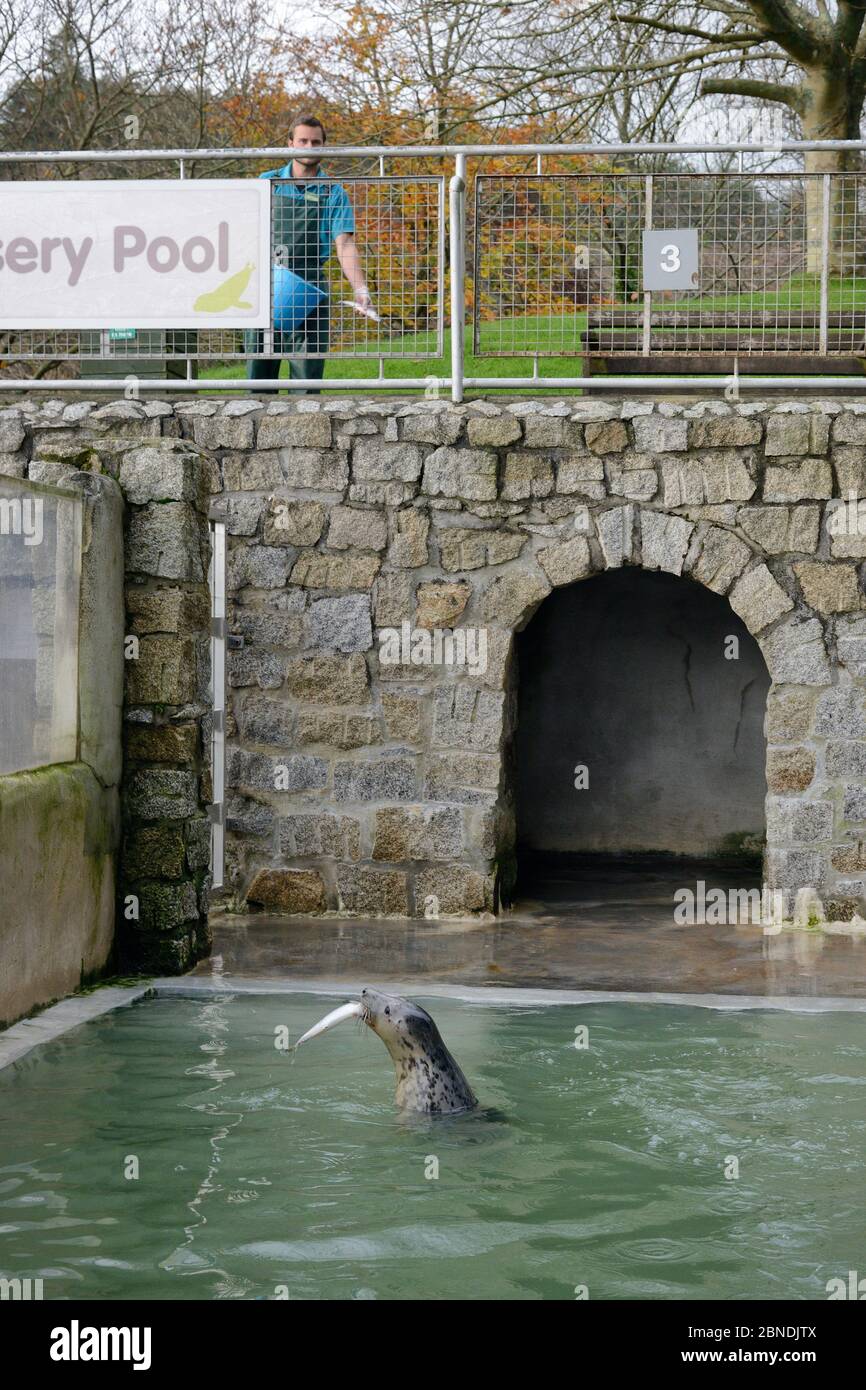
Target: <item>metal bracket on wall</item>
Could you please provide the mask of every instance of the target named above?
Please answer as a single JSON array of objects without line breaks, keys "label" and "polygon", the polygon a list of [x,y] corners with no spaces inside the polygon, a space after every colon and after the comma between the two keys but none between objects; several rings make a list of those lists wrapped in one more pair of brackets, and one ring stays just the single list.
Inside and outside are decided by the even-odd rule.
[{"label": "metal bracket on wall", "polygon": [[209,579],[211,598],[211,689],[212,711],[211,746],[212,802],[209,812],[211,821],[211,886],[219,889],[224,883],[225,824],[224,808],[225,790],[225,663],[226,639],[226,522],[212,520],[209,525],[211,544]]}]

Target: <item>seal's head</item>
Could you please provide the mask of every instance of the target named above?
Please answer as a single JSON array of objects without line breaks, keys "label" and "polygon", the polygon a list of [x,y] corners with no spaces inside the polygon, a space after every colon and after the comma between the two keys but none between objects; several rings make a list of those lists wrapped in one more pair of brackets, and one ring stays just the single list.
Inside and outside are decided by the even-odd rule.
[{"label": "seal's head", "polygon": [[441,1042],[435,1023],[429,1013],[418,1005],[404,998],[366,987],[361,992],[362,1021],[381,1038],[393,1059],[397,1061],[409,1050],[415,1050],[429,1043],[434,1037]]},{"label": "seal's head", "polygon": [[410,1000],[365,987],[361,992],[362,1021],[381,1038],[394,1062],[397,1079],[396,1100],[403,1108],[428,1113],[452,1113],[473,1108],[477,1102],[460,1068],[445,1046],[434,1021],[428,1012]]}]

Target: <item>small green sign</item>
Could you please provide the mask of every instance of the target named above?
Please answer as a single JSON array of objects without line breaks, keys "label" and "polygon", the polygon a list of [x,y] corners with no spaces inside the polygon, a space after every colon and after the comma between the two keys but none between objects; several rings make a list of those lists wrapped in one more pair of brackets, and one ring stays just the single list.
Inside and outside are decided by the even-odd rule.
[{"label": "small green sign", "polygon": [[137,330],[126,328],[111,328],[108,330],[109,336],[109,341],[123,341],[134,340],[137,335]]}]

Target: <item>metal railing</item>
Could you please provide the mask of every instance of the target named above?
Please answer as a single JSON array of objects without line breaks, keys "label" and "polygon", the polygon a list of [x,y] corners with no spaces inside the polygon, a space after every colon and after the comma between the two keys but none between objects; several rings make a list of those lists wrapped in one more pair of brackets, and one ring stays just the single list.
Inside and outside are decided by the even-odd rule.
[{"label": "metal railing", "polygon": [[327,295],[327,315],[316,315],[316,331],[296,342],[297,333],[280,330],[272,314],[270,328],[259,330],[210,328],[135,331],[131,329],[3,330],[0,308],[0,360],[93,362],[107,359],[115,363],[168,360],[226,362],[294,356],[385,360],[407,358],[414,360],[438,359],[442,355],[444,336],[444,178],[432,176],[365,176],[317,177],[316,186],[340,187],[346,195],[357,240],[365,249],[365,275],[377,306],[375,319],[357,312],[336,258],[332,255],[320,272],[316,245],[327,229],[327,194],[315,208],[310,250],[300,266],[291,243],[293,207],[282,191],[290,180],[271,179],[271,299],[273,303],[274,273],[281,266],[299,271],[307,280],[320,280]]},{"label": "metal railing", "polygon": [[[375,362],[378,375],[325,377],[324,389],[447,392],[458,402],[466,389],[626,389],[693,387],[696,374],[708,388],[729,387],[733,375],[740,388],[866,386],[866,173],[748,169],[745,162],[768,153],[766,145],[709,144],[333,147],[327,149],[328,182],[341,184],[350,202],[377,320],[358,314],[335,258],[325,268],[329,305],[327,337],[302,344],[302,356]],[[127,363],[135,389],[307,390],[305,380],[193,376],[194,363],[225,363],[298,354],[297,340],[276,330],[192,329],[121,338],[104,331],[3,330],[0,299],[0,390],[82,389],[79,381],[13,378],[6,362]],[[156,165],[189,176],[189,169],[288,162],[292,148],[2,153],[0,165]],[[866,141],[778,143],[771,152],[789,163],[834,150],[862,159]],[[528,359],[532,374],[474,375],[466,372],[466,310],[474,359]],[[132,366],[147,360],[184,363],[186,378],[136,378]],[[279,266],[281,253],[280,180],[272,180],[272,262]],[[686,167],[690,157],[736,155],[738,168],[707,173]],[[438,375],[388,377],[387,362],[416,362],[440,369]],[[118,377],[87,377],[86,390],[118,390]],[[388,161],[425,165],[423,173],[388,174]],[[431,161],[452,164],[446,215],[445,174],[427,171]],[[335,161],[363,163],[363,172],[330,173]],[[532,172],[488,172],[489,162],[512,169],[531,159]],[[580,169],[550,169],[551,161],[580,163]]]},{"label": "metal railing", "polygon": [[[647,173],[479,177],[476,181],[476,213],[473,346],[476,356],[719,357],[741,356],[850,357],[866,352],[866,174]],[[670,260],[683,253],[689,231],[697,248],[694,268],[676,288],[647,288],[643,236],[661,228]],[[503,262],[501,247],[513,248]]]}]

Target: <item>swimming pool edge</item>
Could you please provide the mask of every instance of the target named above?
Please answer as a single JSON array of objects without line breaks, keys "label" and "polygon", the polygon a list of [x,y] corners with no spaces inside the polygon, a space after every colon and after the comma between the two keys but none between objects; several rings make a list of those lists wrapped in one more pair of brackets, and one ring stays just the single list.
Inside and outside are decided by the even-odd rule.
[{"label": "swimming pool edge", "polygon": [[[769,1009],[793,1012],[866,1012],[866,998],[838,996],[778,996],[701,993],[696,994],[640,991],[595,990],[473,986],[417,978],[403,981],[388,981],[383,987],[390,993],[422,997],[435,997],[500,1007],[511,1005],[525,1006],[612,1003],[666,1004],[735,1011]],[[152,982],[154,992],[161,997],[212,997],[231,994],[267,995],[305,993],[346,997],[359,992],[370,980],[335,980],[322,977],[302,978],[190,976],[159,978]]]},{"label": "swimming pool edge", "polygon": [[[202,999],[242,994],[253,996],[304,994],[344,997],[358,992],[364,983],[322,979],[281,979],[248,977],[231,981],[210,977],[165,977],[132,987],[108,987],[85,996],[71,996],[0,1033],[0,1071],[22,1059],[32,1050],[110,1012],[147,998]],[[604,1003],[637,1003],[709,1008],[722,1011],[767,1010],[804,1013],[845,1012],[866,1013],[866,999],[835,996],[783,996],[699,994],[623,991],[477,987],[419,980],[389,982],[388,991],[417,997],[440,998],[493,1007],[533,1007],[557,1005],[590,1005]]]},{"label": "swimming pool edge", "polygon": [[74,995],[49,1006],[32,1017],[18,1021],[0,1034],[0,1071],[19,1061],[37,1046],[56,1039],[84,1024],[115,1010],[129,1005],[155,993],[152,983],[148,981],[139,986],[108,986],[85,995]]}]

